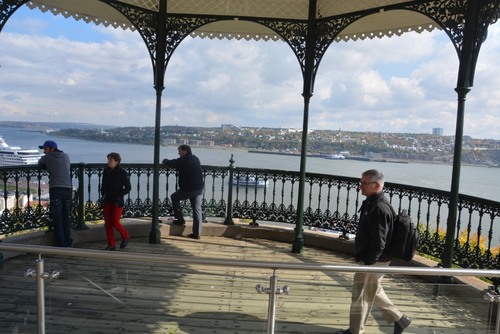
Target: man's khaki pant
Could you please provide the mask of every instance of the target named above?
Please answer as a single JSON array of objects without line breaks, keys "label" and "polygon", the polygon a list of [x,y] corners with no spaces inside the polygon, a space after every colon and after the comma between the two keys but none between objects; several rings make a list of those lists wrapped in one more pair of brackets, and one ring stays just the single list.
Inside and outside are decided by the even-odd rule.
[{"label": "man's khaki pant", "polygon": [[[354,276],[352,295],[352,301],[350,311],[350,329],[353,334],[363,334],[365,329],[365,325],[371,309],[374,304],[380,309],[385,320],[389,323],[393,323],[399,320],[403,315],[387,296],[381,284],[384,273],[356,273]],[[378,262],[373,266],[389,266],[390,262]]]}]

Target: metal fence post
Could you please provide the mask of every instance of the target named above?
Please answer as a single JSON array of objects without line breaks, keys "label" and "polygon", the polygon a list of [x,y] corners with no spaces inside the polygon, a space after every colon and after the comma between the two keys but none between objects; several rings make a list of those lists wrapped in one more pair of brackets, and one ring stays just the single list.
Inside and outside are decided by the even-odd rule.
[{"label": "metal fence post", "polygon": [[267,334],[274,334],[275,330],[276,303],[276,295],[284,293],[285,294],[289,294],[290,289],[287,285],[282,288],[277,287],[278,278],[275,274],[275,268],[273,274],[270,278],[270,288],[265,288],[260,284],[256,285],[256,291],[259,293],[266,293],[269,295],[268,306],[268,317],[267,330]]},{"label": "metal fence post", "polygon": [[494,334],[500,334],[500,309],[499,305],[500,299],[500,295],[498,291],[494,286],[490,286],[489,288],[485,290],[484,299],[490,302],[490,309],[488,317],[488,333],[492,327],[493,321],[495,324],[495,329]]},{"label": "metal fence post", "polygon": [[78,173],[76,175],[78,179],[77,200],[77,213],[76,230],[84,230],[88,229],[84,221],[84,176],[85,164],[80,162],[78,169],[77,168]]},{"label": "metal fence post", "polygon": [[44,280],[48,278],[52,279],[54,278],[58,278],[60,273],[55,271],[50,274],[44,271],[44,261],[40,255],[38,260],[36,260],[36,270],[28,269],[26,273],[25,272],[25,277],[36,277],[37,295],[37,316],[38,334],[45,334],[45,299]]},{"label": "metal fence post", "polygon": [[45,334],[45,306],[44,299],[45,301],[44,280],[43,276],[44,270],[44,260],[40,258],[36,262],[36,274],[37,296],[37,308],[38,330],[38,334]]},{"label": "metal fence post", "polygon": [[226,225],[234,225],[234,223],[232,217],[233,213],[232,202],[233,182],[234,166],[233,154],[231,154],[229,169],[228,196],[227,208],[226,213],[226,217],[223,224]]}]

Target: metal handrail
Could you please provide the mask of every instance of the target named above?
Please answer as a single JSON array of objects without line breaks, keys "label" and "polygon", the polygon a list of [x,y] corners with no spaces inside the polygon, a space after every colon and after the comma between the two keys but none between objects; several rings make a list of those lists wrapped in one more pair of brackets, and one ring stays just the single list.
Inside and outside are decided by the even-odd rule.
[{"label": "metal handrail", "polygon": [[8,251],[20,253],[46,254],[66,256],[77,256],[126,261],[136,261],[167,264],[167,263],[204,265],[234,267],[257,268],[276,270],[324,271],[335,272],[370,273],[400,274],[430,276],[471,276],[500,277],[500,270],[482,269],[440,268],[409,267],[405,266],[397,267],[388,267],[349,265],[321,264],[290,263],[257,261],[191,257],[187,256],[167,257],[163,255],[153,254],[135,253],[129,252],[125,253],[97,250],[70,248],[65,248],[9,243],[4,242],[0,244],[0,251]]}]

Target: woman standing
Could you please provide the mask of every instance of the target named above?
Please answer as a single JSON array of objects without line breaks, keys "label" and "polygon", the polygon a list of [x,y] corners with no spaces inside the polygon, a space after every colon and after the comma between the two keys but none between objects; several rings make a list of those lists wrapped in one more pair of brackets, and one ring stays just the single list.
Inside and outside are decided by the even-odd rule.
[{"label": "woman standing", "polygon": [[107,239],[107,247],[104,249],[112,251],[116,249],[116,243],[114,235],[114,228],[121,234],[122,240],[119,248],[125,248],[128,242],[129,234],[120,222],[120,219],[123,211],[124,203],[124,196],[130,192],[131,188],[130,179],[128,173],[120,166],[121,158],[119,154],[114,152],[112,152],[107,155],[108,162],[107,163],[108,167],[104,170],[102,184],[101,193],[103,201],[102,205]]}]

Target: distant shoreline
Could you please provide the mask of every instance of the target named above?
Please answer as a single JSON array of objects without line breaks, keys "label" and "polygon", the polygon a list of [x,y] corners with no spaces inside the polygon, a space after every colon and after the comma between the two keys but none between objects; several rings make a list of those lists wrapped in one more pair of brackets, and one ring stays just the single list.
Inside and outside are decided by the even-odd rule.
[{"label": "distant shoreline", "polygon": [[[351,160],[371,162],[399,163],[401,164],[418,163],[430,164],[443,165],[452,165],[451,163],[430,161],[424,160],[412,160],[390,159],[376,159],[367,157],[357,156],[345,156],[345,160]],[[290,156],[296,156],[300,157],[302,155],[299,153],[283,152],[278,151],[274,151],[258,150],[250,149],[246,152],[250,153],[261,154],[279,155]],[[476,164],[468,164],[462,162],[461,166],[481,167],[496,168],[500,168],[500,166],[496,166]],[[319,158],[327,158],[330,154],[316,154],[308,153],[306,157]]]},{"label": "distant shoreline", "polygon": [[[401,163],[406,164],[410,162],[408,160],[386,159],[375,159],[367,157],[357,156],[345,156],[344,159],[347,160],[365,161],[374,162],[380,162]],[[301,156],[301,154],[299,153],[284,152],[276,151],[254,150],[248,150],[248,153],[265,154],[279,155],[294,156]],[[307,153],[307,157],[319,158],[323,158],[327,159],[331,154],[319,154]],[[336,159],[331,159],[334,160]],[[343,159],[338,159],[341,160]]]}]

